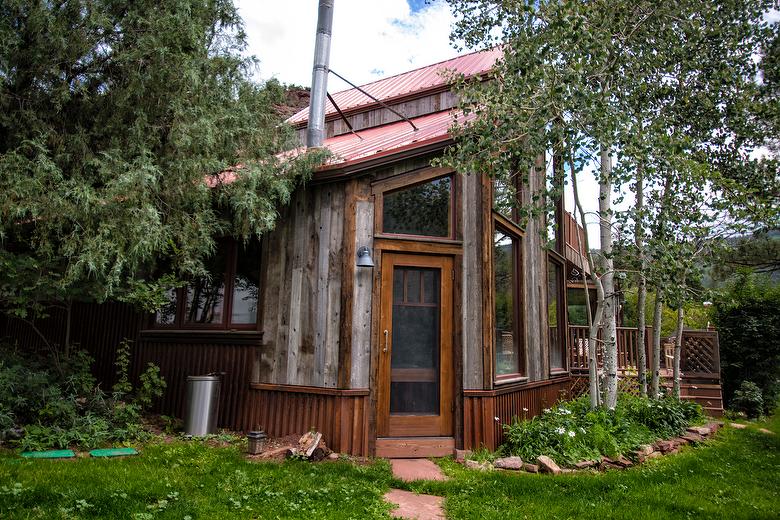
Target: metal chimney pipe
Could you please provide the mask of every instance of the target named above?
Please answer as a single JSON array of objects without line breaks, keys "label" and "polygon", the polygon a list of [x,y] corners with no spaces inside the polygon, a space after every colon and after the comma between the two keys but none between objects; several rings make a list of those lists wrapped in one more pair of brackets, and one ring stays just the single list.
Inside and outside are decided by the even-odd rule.
[{"label": "metal chimney pipe", "polygon": [[327,81],[328,75],[334,0],[319,0],[317,31],[316,36],[309,112],[306,144],[308,148],[316,148],[322,146],[325,134],[325,105],[327,93]]}]

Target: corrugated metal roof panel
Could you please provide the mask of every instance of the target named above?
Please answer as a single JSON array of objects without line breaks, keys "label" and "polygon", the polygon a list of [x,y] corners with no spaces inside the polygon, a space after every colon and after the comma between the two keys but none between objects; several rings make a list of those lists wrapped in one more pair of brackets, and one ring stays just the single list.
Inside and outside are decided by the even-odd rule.
[{"label": "corrugated metal roof panel", "polygon": [[[325,168],[341,167],[349,163],[361,162],[382,155],[388,155],[412,147],[420,146],[449,138],[449,129],[457,112],[448,110],[427,115],[412,119],[418,130],[414,130],[407,122],[403,121],[359,131],[360,138],[353,134],[345,134],[325,140],[324,145],[332,152],[334,156]],[[458,115],[461,122],[471,118]]]},{"label": "corrugated metal roof panel", "polygon": [[[446,84],[446,80],[442,74],[445,70],[453,70],[466,76],[472,76],[489,71],[502,53],[501,48],[497,47],[492,49],[469,54],[378,80],[361,86],[361,88],[380,100],[385,101],[405,96],[410,94],[435,88]],[[345,112],[361,107],[376,104],[373,100],[357,90],[353,88],[332,95],[340,109]],[[308,107],[290,117],[287,121],[293,124],[298,124],[308,120]],[[337,112],[329,100],[326,104],[326,116]]]}]

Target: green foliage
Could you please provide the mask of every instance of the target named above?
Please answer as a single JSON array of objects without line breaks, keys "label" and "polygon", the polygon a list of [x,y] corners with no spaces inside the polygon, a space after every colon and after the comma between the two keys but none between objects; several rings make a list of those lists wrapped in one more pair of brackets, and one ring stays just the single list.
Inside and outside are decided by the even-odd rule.
[{"label": "green foliage", "polygon": [[759,387],[763,396],[765,413],[780,399],[780,286],[772,284],[767,277],[747,272],[739,273],[714,300],[713,320],[719,332],[721,369],[725,404],[730,406],[737,390],[744,381],[751,381]]},{"label": "green foliage", "polygon": [[54,370],[52,357],[18,352],[4,345],[0,352],[0,439],[23,450],[36,450],[74,446],[92,448],[111,442],[125,442],[149,437],[142,424],[141,414],[163,390],[166,384],[159,376],[159,368],[151,364],[140,378],[142,385],[135,391],[128,379],[129,355],[129,342],[123,341],[117,352],[117,382],[111,395],[106,395],[90,373],[91,358],[84,352],[73,353],[67,362],[61,362],[60,370]]},{"label": "green foliage", "polygon": [[[684,324],[686,328],[695,329],[705,329],[711,321],[711,312],[700,301],[691,301],[684,304]],[[622,312],[624,326],[637,327],[637,306],[638,290],[634,287],[623,292],[624,300]],[[662,337],[669,337],[675,334],[677,325],[677,311],[665,303],[662,310],[662,326],[661,331]],[[647,294],[645,309],[646,316],[650,321],[646,322],[648,326],[652,326],[652,319],[655,302],[655,295],[653,291]]]},{"label": "green foliage", "polygon": [[614,411],[602,408],[591,410],[587,396],[555,406],[529,421],[518,421],[505,426],[505,443],[502,450],[527,460],[534,460],[541,455],[546,455],[561,463],[568,464],[587,459],[596,459],[602,455],[616,456],[634,449],[641,444],[652,442],[658,438],[667,438],[682,433],[686,427],[703,419],[702,409],[694,403],[668,398],[653,400],[622,394]]},{"label": "green foliage", "polygon": [[732,409],[743,414],[749,418],[756,418],[762,415],[764,411],[764,401],[761,390],[756,384],[749,381],[742,381],[740,387],[734,392],[734,396],[731,402]]},{"label": "green foliage", "polygon": [[161,294],[186,276],[202,273],[204,260],[213,254],[217,236],[247,238],[260,235],[274,226],[278,205],[287,203],[296,185],[324,158],[322,153],[279,156],[297,145],[292,128],[283,124],[274,106],[284,102],[284,89],[276,80],[257,85],[251,79],[256,60],[245,57],[246,39],[241,18],[231,0],[200,1],[184,0],[117,2],[105,0],[77,0],[61,3],[9,0],[0,9],[0,181],[0,312],[28,318],[43,314],[52,303],[75,300],[124,299],[148,310],[162,302]]}]

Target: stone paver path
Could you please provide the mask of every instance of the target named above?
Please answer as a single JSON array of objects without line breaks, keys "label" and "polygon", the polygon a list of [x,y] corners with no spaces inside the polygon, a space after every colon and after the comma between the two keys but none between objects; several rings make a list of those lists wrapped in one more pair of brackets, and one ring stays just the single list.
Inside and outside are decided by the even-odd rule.
[{"label": "stone paver path", "polygon": [[396,489],[392,489],[384,495],[385,500],[399,506],[391,512],[392,516],[399,518],[423,520],[443,520],[445,517],[442,507],[443,497],[427,495],[420,495],[410,492]]},{"label": "stone paver path", "polygon": [[440,481],[447,480],[447,477],[435,463],[427,459],[390,459],[392,467],[393,476],[401,480],[408,482],[416,480],[435,480]]},{"label": "stone paver path", "polygon": [[[424,520],[437,520],[445,518],[442,506],[443,501],[442,497],[414,493],[396,489],[391,489],[384,497],[386,501],[398,506],[390,513],[397,518]],[[435,463],[426,459],[390,459],[394,478],[408,482],[419,480],[447,480],[447,477]]]}]

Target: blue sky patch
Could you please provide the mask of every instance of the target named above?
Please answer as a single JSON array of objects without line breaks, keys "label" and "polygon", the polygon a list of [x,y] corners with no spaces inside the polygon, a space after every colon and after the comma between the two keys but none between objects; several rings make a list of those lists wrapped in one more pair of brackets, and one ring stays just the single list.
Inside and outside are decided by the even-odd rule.
[{"label": "blue sky patch", "polygon": [[413,13],[415,13],[419,11],[425,7],[426,5],[426,0],[407,0],[410,7]]}]

